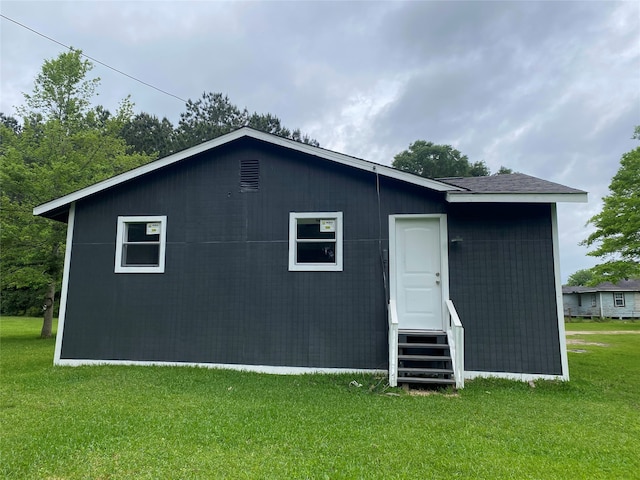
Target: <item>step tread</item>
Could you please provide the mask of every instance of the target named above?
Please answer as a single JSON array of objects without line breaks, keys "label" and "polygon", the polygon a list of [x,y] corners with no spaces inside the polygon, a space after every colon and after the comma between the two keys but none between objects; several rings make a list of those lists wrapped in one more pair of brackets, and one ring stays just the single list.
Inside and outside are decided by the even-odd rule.
[{"label": "step tread", "polygon": [[434,378],[412,377],[398,377],[398,383],[419,383],[440,384],[455,385],[455,379]]},{"label": "step tread", "polygon": [[431,368],[410,368],[398,367],[398,373],[413,373],[436,374],[452,374],[455,372],[451,369]]},{"label": "step tread", "polygon": [[402,343],[398,343],[398,347],[401,348],[430,348],[443,349],[450,348],[448,344],[423,343],[414,343],[400,342]]},{"label": "step tread", "polygon": [[398,332],[400,334],[406,334],[420,336],[439,336],[446,335],[446,332],[442,330],[425,330],[405,329],[399,329]]},{"label": "step tread", "polygon": [[405,355],[398,355],[398,360],[414,360],[435,361],[451,361],[451,356],[445,355],[409,355],[403,354]]}]

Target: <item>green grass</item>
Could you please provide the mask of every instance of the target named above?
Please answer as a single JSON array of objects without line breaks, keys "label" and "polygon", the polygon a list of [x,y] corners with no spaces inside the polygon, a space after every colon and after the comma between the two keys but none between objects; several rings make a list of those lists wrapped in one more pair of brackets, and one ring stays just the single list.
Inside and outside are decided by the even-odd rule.
[{"label": "green grass", "polygon": [[604,321],[600,319],[595,320],[577,319],[572,319],[572,321],[564,324],[567,331],[640,331],[640,321],[636,320],[633,321],[629,320],[609,320]]},{"label": "green grass", "polygon": [[[52,367],[54,341],[37,339],[41,323],[34,319],[3,318],[0,322],[0,410],[1,446],[0,477],[13,479],[60,479],[343,478],[515,478],[590,478],[640,478],[640,335],[591,335],[585,340],[607,343],[608,347],[584,346],[585,354],[569,354],[572,382],[537,382],[534,389],[525,383],[496,380],[475,380],[457,395],[414,396],[383,389],[384,379],[360,375],[326,375],[280,376],[207,369],[162,367]],[[348,386],[353,379],[364,385],[359,388]]]}]

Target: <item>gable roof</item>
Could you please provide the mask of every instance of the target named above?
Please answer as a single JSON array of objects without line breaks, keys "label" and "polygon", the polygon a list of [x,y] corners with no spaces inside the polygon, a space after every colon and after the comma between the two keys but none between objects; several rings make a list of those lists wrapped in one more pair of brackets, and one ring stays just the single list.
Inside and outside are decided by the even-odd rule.
[{"label": "gable roof", "polygon": [[[587,198],[587,193],[583,191],[521,173],[500,174],[478,177],[457,177],[439,178],[438,180],[465,190],[447,193],[448,202],[491,202],[509,198],[516,194],[521,200],[525,198],[532,203],[555,201],[585,202]],[[550,198],[557,198],[551,201]]]},{"label": "gable roof", "polygon": [[[466,178],[431,179],[329,150],[288,139],[247,127],[243,127],[227,134],[155,161],[40,205],[34,208],[33,214],[51,218],[65,216],[70,204],[78,200],[85,198],[165,167],[182,161],[199,154],[242,138],[250,138],[338,163],[440,192],[446,192],[447,201],[454,202],[484,201],[489,202],[538,202],[553,203],[559,201],[586,201],[586,193],[529,176],[518,174],[529,179],[557,186],[557,191],[536,192],[536,199],[526,197],[527,193],[521,190],[497,190],[498,194],[474,189],[478,186],[473,184],[464,184]],[[501,189],[499,181],[493,189]],[[523,184],[527,183],[526,179],[521,179]],[[575,200],[577,194],[581,199]],[[494,178],[498,176],[481,178]]]},{"label": "gable roof", "polygon": [[621,292],[625,291],[634,292],[640,292],[640,279],[632,279],[630,280],[622,280],[614,284],[610,282],[604,282],[592,287],[584,286],[563,286],[562,289],[563,294],[582,293],[611,292]]}]

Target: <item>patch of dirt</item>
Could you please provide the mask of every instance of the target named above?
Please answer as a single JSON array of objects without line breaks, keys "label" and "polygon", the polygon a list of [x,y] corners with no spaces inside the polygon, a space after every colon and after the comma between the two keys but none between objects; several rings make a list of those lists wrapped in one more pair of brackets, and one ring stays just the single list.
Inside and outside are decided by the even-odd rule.
[{"label": "patch of dirt", "polygon": [[407,392],[409,395],[418,396],[426,396],[437,395],[442,396],[448,398],[455,398],[460,396],[457,392],[451,393],[444,393],[434,390],[409,389]]},{"label": "patch of dirt", "polygon": [[569,345],[586,345],[597,346],[608,347],[609,345],[604,343],[594,342],[589,342],[579,339],[567,339],[566,342]]},{"label": "patch of dirt", "polygon": [[577,353],[588,353],[588,351],[587,350],[579,349],[568,349],[568,352]]}]

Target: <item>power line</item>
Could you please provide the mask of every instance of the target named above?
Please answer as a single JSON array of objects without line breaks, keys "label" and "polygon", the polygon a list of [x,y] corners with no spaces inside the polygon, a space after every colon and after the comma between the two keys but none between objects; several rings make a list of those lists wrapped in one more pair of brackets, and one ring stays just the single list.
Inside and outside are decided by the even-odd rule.
[{"label": "power line", "polygon": [[[185,103],[188,101],[167,91],[166,91],[126,73],[107,64],[88,55],[81,53],[82,56],[94,62],[112,70],[135,81],[151,88],[159,92],[177,99]],[[46,39],[71,50],[76,50],[72,47],[66,45],[59,41],[54,39],[31,28],[17,21],[2,14],[0,14],[1,17]]]}]

